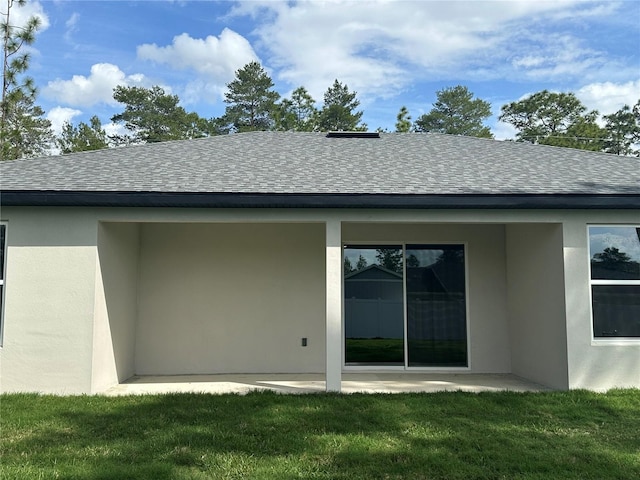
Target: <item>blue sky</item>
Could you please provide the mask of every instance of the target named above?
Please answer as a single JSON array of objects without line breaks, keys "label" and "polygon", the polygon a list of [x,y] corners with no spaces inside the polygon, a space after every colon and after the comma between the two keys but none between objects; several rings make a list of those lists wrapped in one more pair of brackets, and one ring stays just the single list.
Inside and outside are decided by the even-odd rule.
[{"label": "blue sky", "polygon": [[497,138],[513,138],[514,130],[496,120],[502,105],[543,89],[575,93],[587,107],[608,114],[640,99],[640,0],[617,1],[529,0],[495,1],[395,1],[391,0],[261,1],[89,1],[44,0],[28,2],[27,7],[15,13],[14,20],[33,13],[42,17],[43,26],[34,45],[30,72],[40,90],[38,101],[57,130],[65,120],[84,121],[96,113],[106,126],[111,116],[123,109],[111,97],[115,85],[161,86],[180,97],[183,107],[204,117],[220,116],[224,111],[223,94],[235,71],[254,59],[259,61],[271,75],[280,94],[287,97],[297,86],[305,86],[320,103],[324,92],[336,78],[358,92],[365,121],[371,130],[382,127],[393,131],[397,112],[405,104],[414,119],[431,109],[438,90],[457,85],[467,86],[476,96],[490,102],[495,115],[488,122]]}]

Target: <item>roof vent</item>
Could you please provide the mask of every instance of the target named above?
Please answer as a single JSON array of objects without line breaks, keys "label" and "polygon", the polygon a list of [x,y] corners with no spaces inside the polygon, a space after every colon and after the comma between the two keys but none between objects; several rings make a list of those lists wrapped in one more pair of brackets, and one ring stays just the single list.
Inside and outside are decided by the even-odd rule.
[{"label": "roof vent", "polygon": [[328,138],[380,138],[379,132],[350,131],[329,131],[326,136]]}]

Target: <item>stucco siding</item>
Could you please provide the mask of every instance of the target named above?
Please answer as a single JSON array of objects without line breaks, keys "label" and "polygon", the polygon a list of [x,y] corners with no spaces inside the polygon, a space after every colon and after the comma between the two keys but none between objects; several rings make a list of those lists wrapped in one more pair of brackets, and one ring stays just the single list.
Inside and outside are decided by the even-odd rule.
[{"label": "stucco siding", "polygon": [[[325,239],[324,224],[146,224],[141,226],[139,313],[136,335],[136,374],[323,372],[325,356]],[[301,347],[301,337],[308,337],[308,346]]]},{"label": "stucco siding", "polygon": [[565,282],[572,287],[566,289],[566,310],[568,341],[568,364],[569,388],[582,388],[594,390],[604,390],[617,387],[640,387],[640,339],[594,339],[592,327],[588,241],[588,224],[607,224],[640,223],[640,215],[630,212],[626,214],[610,215],[599,221],[582,214],[575,215],[563,224],[564,246]]},{"label": "stucco siding", "polygon": [[2,356],[1,387],[4,392],[27,391],[72,394],[90,391],[95,279],[96,273],[96,224],[81,209],[33,208],[3,209],[2,218],[8,221],[6,283]]},{"label": "stucco siding", "polygon": [[[462,243],[466,245],[468,296],[469,373],[512,373],[557,388],[585,388],[640,387],[640,341],[636,339],[594,339],[592,329],[587,226],[591,224],[638,224],[640,212],[595,210],[406,210],[98,208],[2,207],[0,220],[7,223],[7,247],[2,348],[0,352],[0,390],[70,394],[97,392],[134,374],[265,373],[329,372],[332,388],[339,384],[343,334],[340,330],[340,291],[335,289],[341,261],[336,245],[342,243]],[[308,347],[301,347],[302,337],[308,338]],[[326,345],[327,333],[335,341]]]},{"label": "stucco siding", "polygon": [[505,245],[504,225],[495,225],[405,224],[344,223],[343,228],[343,242],[348,243],[371,242],[400,243],[466,243],[468,302],[469,359],[470,373],[510,373],[510,347],[507,324]]},{"label": "stucco siding", "polygon": [[506,226],[507,254],[508,303],[512,359],[512,373],[554,388],[563,389],[568,388],[567,360],[564,291],[564,282],[562,248],[562,226],[557,224],[522,224]]},{"label": "stucco siding", "polygon": [[100,223],[98,227],[98,248],[99,260],[96,276],[96,293],[93,344],[92,377],[92,392],[99,392],[134,375],[135,371],[134,357],[135,349],[135,328],[137,320],[138,268],[139,238],[139,225],[134,223]]}]

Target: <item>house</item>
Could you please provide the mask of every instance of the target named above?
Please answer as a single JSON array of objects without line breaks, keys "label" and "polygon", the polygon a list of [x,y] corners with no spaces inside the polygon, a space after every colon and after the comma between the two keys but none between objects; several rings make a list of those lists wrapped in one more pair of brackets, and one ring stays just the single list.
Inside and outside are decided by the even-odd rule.
[{"label": "house", "polygon": [[[414,134],[253,132],[185,141],[168,142],[1,163],[2,341],[0,364],[1,390],[71,393],[98,393],[135,375],[242,373],[325,373],[327,390],[340,391],[342,372],[377,369],[409,372],[510,373],[555,389],[640,387],[640,159],[578,150],[437,134]],[[354,269],[360,256],[396,287],[378,298],[390,300],[376,335],[364,335],[358,348],[368,354],[347,362],[349,322],[354,321],[346,309],[347,257]],[[371,340],[387,340],[387,348],[371,347]],[[368,299],[366,290],[354,298]]]}]

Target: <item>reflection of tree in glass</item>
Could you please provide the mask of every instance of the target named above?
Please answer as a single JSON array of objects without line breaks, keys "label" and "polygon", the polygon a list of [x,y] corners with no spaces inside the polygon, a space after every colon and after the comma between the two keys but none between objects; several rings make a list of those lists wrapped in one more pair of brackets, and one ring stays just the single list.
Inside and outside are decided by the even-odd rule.
[{"label": "reflection of tree in glass", "polygon": [[640,264],[637,262],[632,260],[630,256],[626,253],[621,251],[615,247],[607,247],[601,252],[594,254],[592,258],[592,265],[611,270],[627,272],[637,272],[640,268]]},{"label": "reflection of tree in glass", "polygon": [[344,274],[346,275],[354,271],[354,269],[350,260],[348,257],[345,257],[344,260]]},{"label": "reflection of tree in glass", "polygon": [[418,267],[420,266],[420,262],[418,258],[417,258],[415,254],[410,254],[407,258],[407,267]]},{"label": "reflection of tree in glass", "polygon": [[360,254],[355,266],[354,267],[350,259],[347,257],[344,258],[344,274],[346,275],[353,272],[362,270],[368,266],[367,260]]},{"label": "reflection of tree in glass", "polygon": [[436,263],[443,263],[456,264],[463,263],[464,259],[464,254],[462,249],[445,249],[439,256],[436,261]]},{"label": "reflection of tree in glass", "polygon": [[376,258],[380,266],[394,272],[399,273],[403,273],[403,257],[402,250],[398,249],[383,249],[381,248],[376,250]]}]

